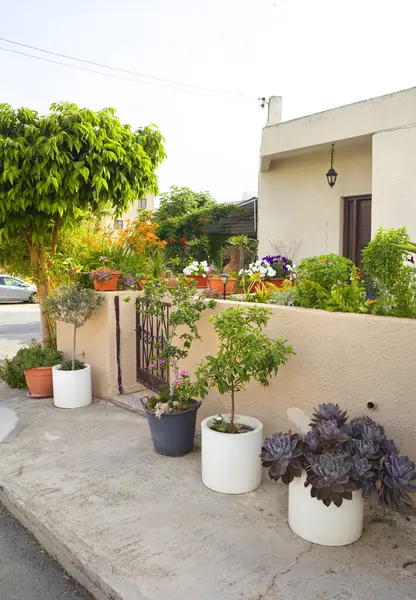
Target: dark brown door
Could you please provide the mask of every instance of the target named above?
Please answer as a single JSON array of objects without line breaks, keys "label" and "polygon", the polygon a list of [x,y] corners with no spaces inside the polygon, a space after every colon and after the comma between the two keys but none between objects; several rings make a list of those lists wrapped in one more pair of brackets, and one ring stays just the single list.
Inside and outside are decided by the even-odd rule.
[{"label": "dark brown door", "polygon": [[344,223],[343,246],[343,252],[344,256],[348,257],[358,265],[361,263],[361,257],[362,251],[371,239],[371,196],[362,196],[358,197],[344,198]]}]

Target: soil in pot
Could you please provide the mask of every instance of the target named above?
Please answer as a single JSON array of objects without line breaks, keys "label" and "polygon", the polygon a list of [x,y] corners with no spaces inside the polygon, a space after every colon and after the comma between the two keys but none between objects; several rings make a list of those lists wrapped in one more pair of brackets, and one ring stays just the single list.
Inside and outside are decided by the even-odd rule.
[{"label": "soil in pot", "polygon": [[24,372],[25,377],[28,389],[32,398],[42,398],[53,397],[52,366],[48,366],[46,367],[42,367],[27,369]]},{"label": "soil in pot", "polygon": [[154,411],[148,409],[145,402],[141,399],[142,405],[148,416],[148,421],[155,451],[162,455],[174,457],[183,456],[193,451],[195,434],[197,411],[201,405],[200,401],[192,400],[192,408],[179,412],[163,413],[160,418],[157,418]]},{"label": "soil in pot", "polygon": [[116,291],[118,284],[118,280],[122,272],[113,272],[111,275],[111,279],[107,281],[100,281],[93,279],[94,289],[98,291]]}]

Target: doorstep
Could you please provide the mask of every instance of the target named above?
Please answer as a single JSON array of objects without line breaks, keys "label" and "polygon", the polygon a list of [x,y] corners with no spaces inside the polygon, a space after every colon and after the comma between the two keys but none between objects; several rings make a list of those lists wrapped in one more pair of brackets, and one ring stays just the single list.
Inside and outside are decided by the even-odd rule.
[{"label": "doorstep", "polygon": [[317,598],[359,598],[363,600],[414,600],[415,566],[402,567],[404,563],[415,560],[416,520],[389,516],[387,520],[367,523],[362,538],[354,545],[338,548],[325,548],[308,543],[293,534],[286,523],[288,489],[265,478],[260,488],[248,494],[231,496],[213,493],[202,485],[200,473],[200,452],[196,451],[182,458],[167,458],[154,453],[146,419],[106,402],[98,401],[83,409],[61,410],[54,408],[51,400],[30,400],[20,393],[11,393],[0,383],[1,404],[15,411],[19,419],[16,428],[0,445],[0,498],[8,507],[75,578],[100,600],[313,600]]},{"label": "doorstep", "polygon": [[141,399],[150,396],[154,395],[154,392],[148,389],[144,388],[142,390],[128,394],[121,394],[111,398],[107,401],[117,406],[131,412],[139,414],[146,417],[146,413],[142,406]]}]

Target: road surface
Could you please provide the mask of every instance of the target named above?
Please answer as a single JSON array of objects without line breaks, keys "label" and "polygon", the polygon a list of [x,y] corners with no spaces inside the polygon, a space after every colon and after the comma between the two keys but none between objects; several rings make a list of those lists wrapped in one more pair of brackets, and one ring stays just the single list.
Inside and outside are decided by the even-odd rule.
[{"label": "road surface", "polygon": [[52,559],[46,553],[31,535],[10,514],[5,508],[0,505],[0,599],[8,600],[93,600],[92,596],[82,588]]},{"label": "road surface", "polygon": [[33,339],[39,339],[40,335],[40,319],[39,306],[36,304],[0,304],[0,364],[6,356],[12,357],[22,345],[29,343]]}]

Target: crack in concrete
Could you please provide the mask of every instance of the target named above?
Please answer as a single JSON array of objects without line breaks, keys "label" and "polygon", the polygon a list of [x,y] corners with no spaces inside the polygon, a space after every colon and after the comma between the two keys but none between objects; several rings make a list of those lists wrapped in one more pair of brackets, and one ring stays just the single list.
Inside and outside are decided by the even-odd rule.
[{"label": "crack in concrete", "polygon": [[301,551],[296,557],[295,561],[286,569],[282,571],[279,571],[275,573],[270,584],[263,593],[258,596],[256,600],[265,600],[267,594],[271,591],[274,586],[276,582],[277,577],[289,573],[292,569],[298,565],[300,559],[304,554],[309,553],[312,549],[314,543],[310,543],[309,547]]}]

